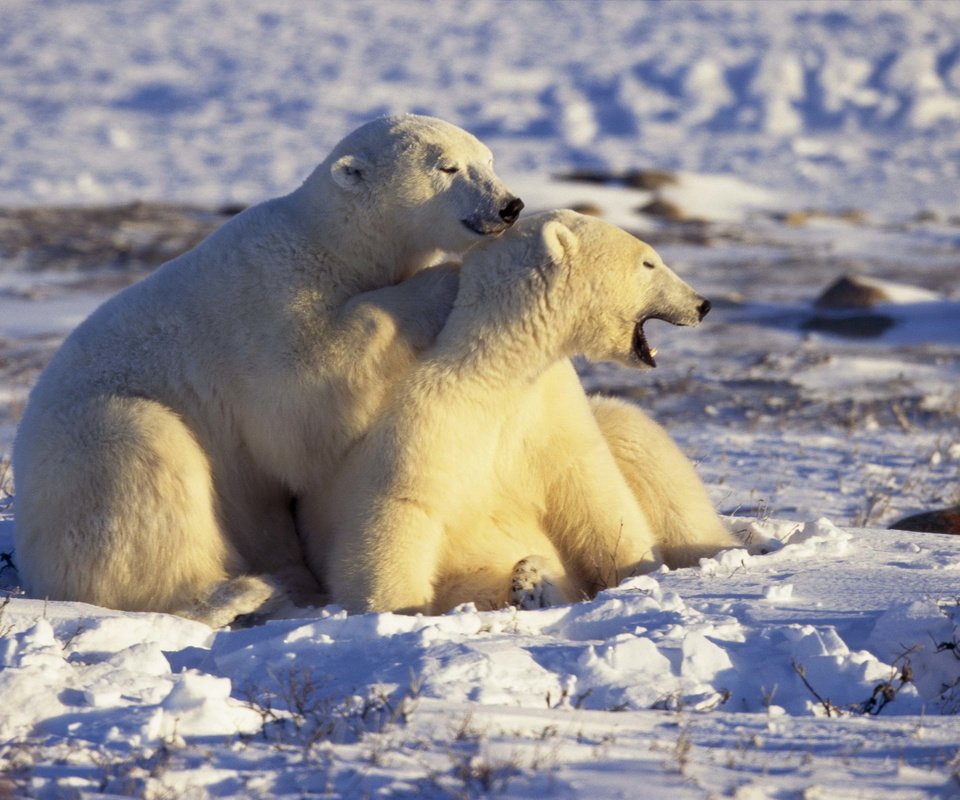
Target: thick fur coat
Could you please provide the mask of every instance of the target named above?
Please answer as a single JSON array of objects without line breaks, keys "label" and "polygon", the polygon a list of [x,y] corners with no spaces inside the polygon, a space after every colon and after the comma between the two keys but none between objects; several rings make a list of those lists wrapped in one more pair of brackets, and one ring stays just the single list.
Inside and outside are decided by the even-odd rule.
[{"label": "thick fur coat", "polygon": [[325,535],[306,541],[311,568],[328,582],[334,601],[353,611],[440,612],[467,600],[489,608],[512,602],[526,607],[580,599],[629,575],[657,568],[666,552],[678,560],[733,544],[686,458],[663,431],[643,414],[613,401],[587,398],[568,359],[576,354],[644,367],[654,360],[641,326],[652,316],[682,325],[697,325],[710,306],[667,267],[653,249],[611,224],[563,210],[525,219],[498,241],[472,249],[463,263],[455,305],[435,344],[395,389],[369,434],[355,447],[309,528]]},{"label": "thick fur coat", "polygon": [[309,513],[350,443],[368,427],[388,390],[432,340],[446,319],[457,283],[443,269],[414,279],[412,289],[393,286],[449,253],[457,254],[510,226],[522,206],[494,174],[489,150],[471,135],[438,119],[409,115],[372,121],[345,138],[296,192],[252,207],[226,223],[203,243],[105,303],[70,335],[31,393],[15,442],[16,549],[21,576],[33,596],[82,601],[127,610],[170,611],[220,626],[288,593],[297,602],[323,602],[324,588],[306,568],[293,509]]}]

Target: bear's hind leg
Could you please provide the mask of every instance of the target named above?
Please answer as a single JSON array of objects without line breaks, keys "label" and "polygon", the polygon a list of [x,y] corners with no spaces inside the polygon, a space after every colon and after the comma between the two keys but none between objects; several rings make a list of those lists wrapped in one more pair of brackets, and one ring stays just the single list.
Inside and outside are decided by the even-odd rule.
[{"label": "bear's hind leg", "polygon": [[175,612],[206,601],[237,565],[237,559],[218,522],[208,459],[179,416],[157,402],[138,398],[101,397],[57,409],[45,409],[39,417],[26,416],[24,435],[18,439],[16,531],[17,554],[28,591],[35,596],[85,602],[125,610]]},{"label": "bear's hind leg", "polygon": [[267,619],[282,602],[286,592],[284,586],[267,576],[241,575],[226,580],[216,586],[205,596],[172,611],[177,615],[196,620],[215,628],[220,628],[245,619],[247,625]]},{"label": "bear's hind leg", "polygon": [[636,406],[618,399],[592,395],[590,400],[591,409],[623,476],[649,520],[665,563],[672,568],[697,565],[700,558],[713,556],[722,549],[737,546],[737,542],[717,515],[706,490],[692,464],[665,430]]}]

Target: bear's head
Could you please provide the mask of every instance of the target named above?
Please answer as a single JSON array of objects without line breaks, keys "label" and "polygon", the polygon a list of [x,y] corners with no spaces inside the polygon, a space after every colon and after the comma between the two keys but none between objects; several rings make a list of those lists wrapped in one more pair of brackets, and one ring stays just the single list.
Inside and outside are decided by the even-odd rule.
[{"label": "bear's head", "polygon": [[656,350],[649,345],[643,324],[655,318],[680,326],[697,326],[708,312],[711,304],[670,270],[652,247],[612,224],[568,210],[558,210],[526,217],[498,241],[472,250],[463,264],[457,305],[491,306],[491,315],[499,314],[503,323],[537,329],[537,338],[549,343],[554,357],[582,354],[592,360],[616,361],[632,367],[654,368]]},{"label": "bear's head", "polygon": [[379,235],[389,235],[401,243],[396,252],[404,252],[404,243],[423,249],[459,254],[485,238],[501,234],[517,220],[524,203],[510,192],[494,171],[491,151],[470,133],[440,119],[408,114],[378,119],[364,125],[340,141],[324,164],[337,192],[341,193],[347,206],[363,214],[365,227]]}]

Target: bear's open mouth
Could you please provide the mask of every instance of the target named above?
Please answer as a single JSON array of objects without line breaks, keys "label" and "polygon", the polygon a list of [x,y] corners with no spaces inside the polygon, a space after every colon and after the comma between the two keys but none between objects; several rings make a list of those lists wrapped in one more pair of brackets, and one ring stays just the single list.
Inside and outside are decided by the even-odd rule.
[{"label": "bear's open mouth", "polygon": [[657,352],[656,348],[651,348],[646,338],[643,327],[648,318],[644,318],[636,323],[633,334],[632,347],[633,354],[642,362],[652,368],[656,368],[656,362],[654,357]]}]

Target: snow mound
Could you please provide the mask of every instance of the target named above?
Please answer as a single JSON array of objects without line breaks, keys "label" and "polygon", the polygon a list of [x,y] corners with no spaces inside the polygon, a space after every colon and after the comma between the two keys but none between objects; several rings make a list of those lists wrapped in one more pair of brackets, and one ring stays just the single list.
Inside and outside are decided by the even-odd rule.
[{"label": "snow mound", "polygon": [[[960,703],[960,611],[950,595],[960,563],[960,539],[946,538],[931,550],[921,534],[841,529],[825,519],[802,523],[731,518],[745,545],[701,562],[700,569],[668,570],[633,578],[587,602],[543,610],[479,612],[470,604],[438,617],[367,614],[350,616],[333,606],[301,619],[274,620],[253,628],[217,631],[172,616],[112,612],[82,605],[13,598],[3,609],[0,648],[0,740],[42,743],[47,754],[68,748],[105,764],[126,764],[124,775],[143,791],[153,785],[149,765],[202,743],[222,767],[206,775],[189,758],[172,779],[235,780],[251,770],[230,753],[257,741],[278,749],[338,745],[337,759],[355,759],[352,748],[379,741],[383,731],[409,726],[408,737],[436,736],[455,748],[474,737],[471,718],[521,731],[574,729],[602,731],[630,714],[691,714],[716,720],[718,733],[753,725],[758,712],[768,720],[765,736],[785,736],[778,719],[885,717],[912,719],[919,713],[954,713]],[[64,763],[47,776],[82,788],[94,780]],[[459,734],[435,728],[454,712],[462,716]],[[633,723],[652,733],[665,722],[641,716]],[[916,556],[910,570],[896,568],[906,549]],[[917,599],[920,586],[940,599]],[[469,758],[478,770],[488,763],[476,754]],[[54,786],[35,772],[37,788]],[[601,723],[600,712],[622,712]],[[527,781],[534,773],[506,772]],[[867,574],[876,593],[863,591]]]}]

